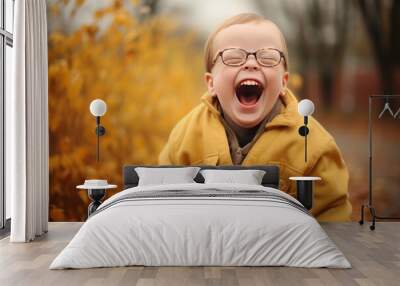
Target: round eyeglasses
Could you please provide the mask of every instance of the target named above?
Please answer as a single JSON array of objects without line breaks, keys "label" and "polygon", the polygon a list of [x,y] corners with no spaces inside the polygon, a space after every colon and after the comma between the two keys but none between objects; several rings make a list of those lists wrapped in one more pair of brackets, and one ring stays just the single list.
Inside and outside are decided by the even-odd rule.
[{"label": "round eyeglasses", "polygon": [[225,65],[234,67],[241,66],[245,64],[249,55],[254,55],[255,58],[260,65],[266,67],[275,67],[281,62],[282,58],[285,59],[284,53],[274,48],[262,49],[258,50],[254,52],[248,52],[245,50],[238,48],[229,48],[218,52],[213,62],[213,66],[219,57],[221,57],[222,61]]}]

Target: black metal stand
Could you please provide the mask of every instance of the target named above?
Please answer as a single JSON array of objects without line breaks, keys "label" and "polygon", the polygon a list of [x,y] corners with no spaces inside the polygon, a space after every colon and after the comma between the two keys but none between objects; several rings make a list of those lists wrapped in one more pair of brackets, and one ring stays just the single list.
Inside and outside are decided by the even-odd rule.
[{"label": "black metal stand", "polygon": [[372,192],[372,119],[371,115],[372,111],[372,99],[377,98],[400,97],[400,95],[370,95],[369,98],[369,191],[369,195],[368,204],[363,204],[361,207],[361,218],[359,222],[360,226],[364,224],[364,210],[365,208],[369,209],[370,213],[372,217],[372,225],[370,225],[370,230],[375,230],[375,227],[376,219],[383,219],[381,220],[390,219],[400,219],[400,218],[392,217],[382,217],[377,215],[376,212],[374,205],[373,207]]},{"label": "black metal stand", "polygon": [[101,202],[101,201],[104,197],[106,193],[106,190],[104,189],[87,189],[89,198],[93,201],[89,204],[88,209],[88,216],[89,218],[91,214],[96,211],[96,209],[100,206]]},{"label": "black metal stand", "polygon": [[320,177],[310,176],[301,176],[299,177],[289,177],[290,180],[292,180],[296,181],[297,189],[296,193],[297,195],[297,199],[307,210],[311,210],[313,206],[314,195],[313,192],[314,185],[314,181],[318,181],[322,179]]},{"label": "black metal stand", "polygon": [[313,205],[313,181],[307,180],[299,180],[295,183],[297,183],[297,198],[304,206],[307,210],[311,209]]}]

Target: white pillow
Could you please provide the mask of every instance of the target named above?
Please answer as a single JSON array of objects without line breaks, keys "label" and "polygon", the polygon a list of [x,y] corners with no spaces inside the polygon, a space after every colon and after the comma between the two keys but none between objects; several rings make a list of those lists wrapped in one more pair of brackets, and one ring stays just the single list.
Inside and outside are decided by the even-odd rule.
[{"label": "white pillow", "polygon": [[195,183],[194,179],[201,168],[197,167],[187,167],[165,168],[156,168],[136,167],[135,170],[139,177],[138,186],[153,185],[176,184],[191,183]]},{"label": "white pillow", "polygon": [[257,185],[261,185],[264,176],[266,172],[262,170],[247,169],[245,170],[224,170],[208,169],[199,171],[205,179],[205,183],[229,183],[244,184]]}]

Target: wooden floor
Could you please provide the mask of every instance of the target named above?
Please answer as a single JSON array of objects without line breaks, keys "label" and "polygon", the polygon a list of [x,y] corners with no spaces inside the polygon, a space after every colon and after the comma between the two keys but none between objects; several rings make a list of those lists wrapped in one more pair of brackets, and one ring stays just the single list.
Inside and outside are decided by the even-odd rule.
[{"label": "wooden floor", "polygon": [[334,269],[314,269],[279,267],[129,267],[74,270],[48,270],[50,263],[74,235],[80,227],[82,223],[50,223],[49,230],[47,234],[31,243],[9,243],[9,238],[0,240],[0,286],[13,285],[66,285],[70,286],[81,285],[138,285],[142,286],[159,285],[175,286],[182,285],[225,285],[229,286],[240,285],[376,285],[400,285],[400,222],[386,222],[378,223],[375,231],[370,231],[367,225],[361,226],[355,223],[334,224],[321,224],[331,238],[335,242],[352,264],[353,268],[348,270]]}]

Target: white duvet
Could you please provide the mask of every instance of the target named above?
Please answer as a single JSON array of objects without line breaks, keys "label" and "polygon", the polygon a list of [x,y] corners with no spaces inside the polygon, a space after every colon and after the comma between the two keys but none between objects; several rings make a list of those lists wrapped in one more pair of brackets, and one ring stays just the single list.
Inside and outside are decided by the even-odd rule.
[{"label": "white duvet", "polygon": [[50,265],[50,269],[106,267],[135,265],[156,266],[276,266],[350,268],[351,265],[313,217],[291,205],[272,200],[266,200],[261,198],[231,197],[185,197],[136,199],[123,201],[113,204],[118,199],[137,192],[179,190],[203,191],[212,190],[222,191],[257,190],[280,196],[295,203],[301,204],[290,196],[276,189],[261,186],[230,184],[192,184],[148,186],[136,187],[125,190],[106,200],[99,208],[99,212],[88,219],[71,241]]}]

